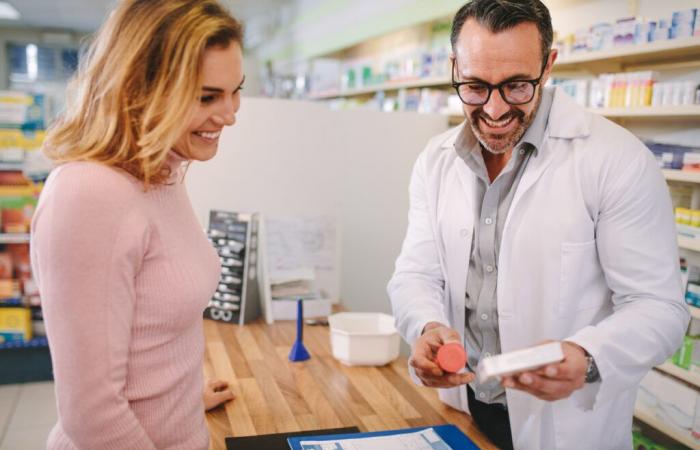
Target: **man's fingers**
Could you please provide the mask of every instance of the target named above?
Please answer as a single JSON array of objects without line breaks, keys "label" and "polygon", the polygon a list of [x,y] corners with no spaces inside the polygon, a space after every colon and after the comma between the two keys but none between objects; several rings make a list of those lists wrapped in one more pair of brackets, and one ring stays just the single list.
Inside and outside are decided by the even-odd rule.
[{"label": "man's fingers", "polygon": [[417,370],[417,374],[425,386],[439,388],[448,388],[455,387],[469,383],[474,380],[475,376],[473,373],[469,372],[454,374],[449,374],[439,377],[428,375],[422,376]]},{"label": "man's fingers", "polygon": [[560,380],[543,377],[530,372],[526,372],[516,377],[515,378],[516,383],[520,385],[530,392],[539,397],[541,395],[553,396],[557,397],[570,394],[572,390],[578,387],[574,382],[567,380]]},{"label": "man's fingers", "polygon": [[417,372],[430,373],[434,376],[442,376],[443,372],[436,363],[432,361],[424,356],[420,354],[416,354],[409,359],[409,364],[416,369]]},{"label": "man's fingers", "polygon": [[440,341],[440,346],[451,342],[455,342],[461,345],[462,343],[460,335],[454,330],[450,328],[439,328],[435,331],[437,331]]}]

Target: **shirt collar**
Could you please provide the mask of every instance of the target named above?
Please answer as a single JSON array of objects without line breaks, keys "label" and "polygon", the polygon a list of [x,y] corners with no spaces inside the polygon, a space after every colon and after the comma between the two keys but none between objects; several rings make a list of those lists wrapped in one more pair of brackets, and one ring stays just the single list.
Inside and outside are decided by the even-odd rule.
[{"label": "shirt collar", "polygon": [[532,145],[534,148],[533,156],[537,156],[537,152],[541,147],[544,139],[554,95],[554,91],[553,88],[542,88],[542,98],[538,109],[532,122],[519,142],[516,146],[516,148],[526,143]]}]

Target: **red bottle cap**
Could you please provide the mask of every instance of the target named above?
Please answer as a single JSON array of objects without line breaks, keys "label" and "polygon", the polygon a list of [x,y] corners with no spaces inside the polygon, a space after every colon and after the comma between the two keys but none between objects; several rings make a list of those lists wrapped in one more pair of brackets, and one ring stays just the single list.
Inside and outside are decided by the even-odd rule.
[{"label": "red bottle cap", "polygon": [[467,359],[466,353],[463,347],[458,343],[452,342],[454,343],[448,343],[440,347],[437,353],[437,363],[445,372],[455,373],[465,367]]}]

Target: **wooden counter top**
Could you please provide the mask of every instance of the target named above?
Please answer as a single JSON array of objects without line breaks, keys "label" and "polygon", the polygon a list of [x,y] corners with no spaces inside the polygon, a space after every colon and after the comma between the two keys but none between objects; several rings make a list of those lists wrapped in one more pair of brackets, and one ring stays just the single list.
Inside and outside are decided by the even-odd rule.
[{"label": "wooden counter top", "polygon": [[204,369],[206,377],[228,380],[236,396],[235,400],[207,414],[212,449],[225,449],[225,437],[254,435],[356,426],[362,431],[376,431],[451,423],[457,426],[483,449],[496,449],[478,430],[469,416],[449,407],[439,401],[436,390],[417,386],[410,379],[407,369],[406,358],[402,357],[384,367],[346,367],[333,358],[331,353],[328,326],[304,326],[304,343],[312,357],[307,362],[291,363],[287,358],[295,337],[295,322],[279,322],[270,326],[259,320],[243,327],[205,320],[206,351]]}]

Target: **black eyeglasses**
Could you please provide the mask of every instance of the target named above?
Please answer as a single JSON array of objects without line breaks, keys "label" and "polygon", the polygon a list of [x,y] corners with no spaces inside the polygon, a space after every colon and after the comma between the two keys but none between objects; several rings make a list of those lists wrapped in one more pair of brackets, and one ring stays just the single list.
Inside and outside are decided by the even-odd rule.
[{"label": "black eyeglasses", "polygon": [[456,60],[452,61],[452,86],[456,91],[461,101],[465,104],[471,106],[481,106],[486,104],[489,100],[493,90],[497,89],[505,102],[511,105],[521,105],[529,103],[534,98],[536,87],[540,82],[546,67],[546,60],[543,65],[539,77],[535,79],[521,80],[508,80],[495,85],[479,81],[475,81],[455,82],[455,74]]}]

